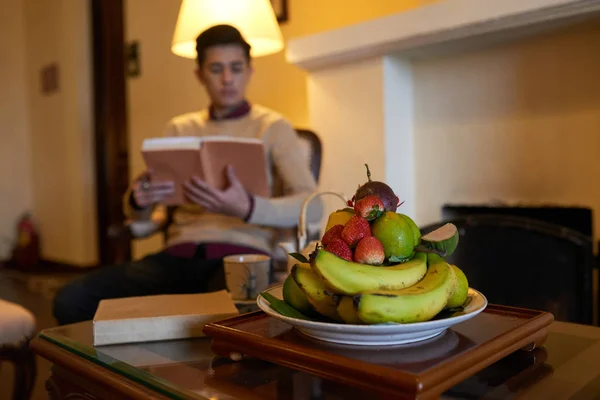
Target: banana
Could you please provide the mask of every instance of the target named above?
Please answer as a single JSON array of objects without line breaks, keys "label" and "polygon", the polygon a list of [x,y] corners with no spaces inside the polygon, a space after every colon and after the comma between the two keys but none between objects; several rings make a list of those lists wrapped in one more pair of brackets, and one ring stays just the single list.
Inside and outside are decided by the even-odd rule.
[{"label": "banana", "polygon": [[434,254],[428,254],[428,269],[424,278],[416,285],[396,291],[385,291],[355,295],[358,318],[368,324],[375,324],[388,322],[405,323],[428,321],[444,309],[450,296],[455,289],[456,277],[452,268],[440,257]]},{"label": "banana", "polygon": [[412,259],[404,263],[388,267],[382,266],[375,266],[347,261],[321,248],[311,262],[312,269],[334,293],[353,296],[361,293],[385,290],[397,290],[409,287],[420,281],[424,276],[427,270],[426,253],[416,253]]},{"label": "banana", "polygon": [[336,310],[341,296],[332,293],[316,275],[312,270],[295,265],[291,271],[291,276],[301,290],[305,294],[307,299],[310,304],[319,314],[340,322],[342,321]]},{"label": "banana", "polygon": [[358,317],[356,309],[354,302],[353,297],[347,296],[342,296],[339,303],[337,307],[337,313],[345,323],[350,324],[364,324]]},{"label": "banana", "polygon": [[284,282],[282,290],[283,299],[286,303],[302,313],[308,316],[313,310],[306,296],[303,291],[299,288],[293,279],[291,275],[289,275]]},{"label": "banana", "polygon": [[463,305],[467,299],[469,286],[468,280],[464,272],[454,265],[450,265],[455,273],[456,279],[456,284],[455,289],[449,298],[446,308],[452,308],[459,307]]}]

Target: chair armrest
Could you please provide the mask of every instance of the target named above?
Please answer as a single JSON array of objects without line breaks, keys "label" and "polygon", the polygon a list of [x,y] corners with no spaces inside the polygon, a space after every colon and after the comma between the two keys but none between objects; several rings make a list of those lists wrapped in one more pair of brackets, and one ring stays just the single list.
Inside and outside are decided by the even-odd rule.
[{"label": "chair armrest", "polygon": [[149,237],[161,231],[164,227],[164,221],[160,221],[151,219],[146,221],[127,221],[126,223],[133,239],[140,239]]},{"label": "chair armrest", "polygon": [[121,224],[109,226],[108,236],[113,239],[123,238],[136,239],[141,239],[150,237],[164,230],[166,226],[166,220],[159,218],[151,218],[153,219],[141,221],[131,220],[126,220]]}]

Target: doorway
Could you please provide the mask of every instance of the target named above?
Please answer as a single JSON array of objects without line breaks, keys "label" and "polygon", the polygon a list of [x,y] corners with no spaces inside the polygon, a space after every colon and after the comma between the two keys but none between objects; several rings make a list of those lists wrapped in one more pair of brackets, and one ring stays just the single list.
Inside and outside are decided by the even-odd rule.
[{"label": "doorway", "polygon": [[94,125],[96,172],[96,187],[98,239],[98,260],[100,265],[108,265],[123,262],[131,259],[130,239],[124,228],[124,216],[122,210],[122,199],[129,185],[129,142],[127,118],[124,33],[124,0],[91,0],[93,49],[94,103]]}]

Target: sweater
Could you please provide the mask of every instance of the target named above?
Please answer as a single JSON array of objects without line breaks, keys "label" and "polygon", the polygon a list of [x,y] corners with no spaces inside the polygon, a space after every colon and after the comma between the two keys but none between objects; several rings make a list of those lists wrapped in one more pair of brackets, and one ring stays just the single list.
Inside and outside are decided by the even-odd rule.
[{"label": "sweater", "polygon": [[[167,246],[172,246],[182,243],[222,243],[248,247],[273,254],[278,237],[278,232],[297,226],[302,204],[308,195],[316,190],[316,183],[310,171],[307,156],[293,127],[280,114],[259,105],[253,105],[249,113],[239,118],[216,120],[210,118],[208,109],[177,116],[166,125],[165,136],[231,136],[261,139],[264,143],[267,160],[267,176],[272,195],[268,198],[255,196],[252,210],[246,221],[235,217],[206,212],[200,206],[189,204],[180,205],[173,214],[173,221],[168,230]],[[133,209],[129,200],[131,188],[125,196],[124,211],[126,216],[135,221],[147,220],[158,213],[164,214],[164,206],[158,205],[143,210]],[[310,223],[318,223],[322,215],[322,203],[316,198],[309,206],[306,220]]]}]

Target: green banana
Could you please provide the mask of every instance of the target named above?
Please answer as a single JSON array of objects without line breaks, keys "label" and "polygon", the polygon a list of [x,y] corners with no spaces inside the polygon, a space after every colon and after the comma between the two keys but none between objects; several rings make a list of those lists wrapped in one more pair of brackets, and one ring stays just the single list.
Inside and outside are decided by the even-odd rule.
[{"label": "green banana", "polygon": [[364,324],[358,317],[356,309],[354,302],[353,297],[347,296],[342,296],[339,303],[337,307],[337,313],[345,323],[350,324]]},{"label": "green banana", "polygon": [[291,271],[291,275],[296,284],[304,293],[311,306],[320,314],[333,320],[341,322],[342,320],[336,310],[341,296],[335,294],[330,291],[312,270],[295,265]]},{"label": "green banana", "polygon": [[462,306],[465,302],[468,296],[468,291],[469,285],[468,280],[466,276],[463,271],[454,265],[450,265],[455,273],[456,279],[456,284],[455,289],[449,298],[446,308],[454,308]]},{"label": "green banana", "polygon": [[374,324],[390,322],[407,323],[428,321],[441,311],[446,305],[450,296],[455,289],[456,279],[453,269],[440,257],[434,254],[428,254],[428,269],[424,278],[416,285],[396,291],[386,291],[362,294],[355,296],[358,317],[367,324]]},{"label": "green banana", "polygon": [[284,282],[282,291],[283,299],[285,302],[297,310],[307,315],[311,314],[312,307],[308,301],[304,293],[297,285],[290,274]]},{"label": "green banana", "polygon": [[347,261],[321,248],[311,262],[312,269],[325,283],[328,288],[335,293],[349,295],[355,295],[366,292],[386,290],[397,290],[413,286],[423,278],[427,270],[426,253],[416,253],[412,259],[406,262],[392,266],[375,266]]}]

